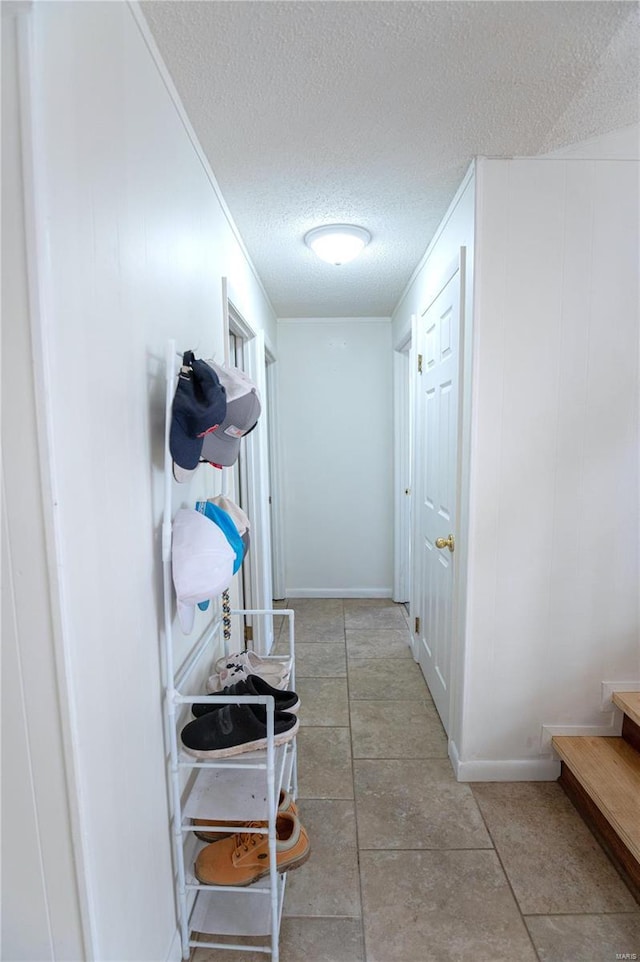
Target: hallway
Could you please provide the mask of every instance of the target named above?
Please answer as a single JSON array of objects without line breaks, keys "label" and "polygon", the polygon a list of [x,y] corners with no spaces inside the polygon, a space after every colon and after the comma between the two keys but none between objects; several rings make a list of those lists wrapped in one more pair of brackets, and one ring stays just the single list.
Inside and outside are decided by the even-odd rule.
[{"label": "hallway", "polygon": [[[409,619],[404,607],[386,600],[296,599],[279,605],[296,609],[297,690],[302,700],[299,746],[299,811],[311,838],[312,852],[309,862],[288,876],[280,943],[281,962],[573,962],[603,962],[640,956],[640,909],[559,786],[552,782],[463,785],[455,780],[448,757],[445,735],[421,674],[409,651]],[[261,962],[265,954],[195,949],[191,962]]]}]

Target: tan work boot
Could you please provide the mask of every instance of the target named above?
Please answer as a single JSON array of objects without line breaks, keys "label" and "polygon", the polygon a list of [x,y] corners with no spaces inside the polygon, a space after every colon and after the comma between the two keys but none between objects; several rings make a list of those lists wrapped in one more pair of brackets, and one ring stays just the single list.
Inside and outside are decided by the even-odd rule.
[{"label": "tan work boot", "polygon": [[[246,886],[269,873],[268,837],[246,831],[208,845],[198,854],[195,864],[195,875],[203,885]],[[281,873],[301,866],[309,858],[310,846],[308,837],[297,816],[290,811],[278,814],[276,821],[276,855],[277,871]],[[264,823],[251,823],[246,827],[259,826]]]},{"label": "tan work boot", "polygon": [[[228,827],[228,831],[215,832],[199,831],[193,833],[200,839],[207,842],[212,842],[229,837],[237,832],[248,824],[247,822],[237,821],[202,819],[192,819],[192,824],[204,828],[211,825],[219,825]],[[298,811],[292,796],[287,792],[281,789],[279,798],[278,813],[282,812],[291,811],[297,815]],[[268,823],[266,822],[252,824],[259,824],[266,828]]]}]

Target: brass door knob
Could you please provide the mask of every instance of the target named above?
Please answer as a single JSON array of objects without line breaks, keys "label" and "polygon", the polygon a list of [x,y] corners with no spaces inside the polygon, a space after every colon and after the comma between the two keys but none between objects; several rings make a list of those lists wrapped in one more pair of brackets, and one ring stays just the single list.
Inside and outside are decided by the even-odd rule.
[{"label": "brass door knob", "polygon": [[449,548],[450,552],[453,553],[455,548],[455,541],[454,537],[451,533],[447,538],[437,538],[435,542],[436,547],[440,549]]}]

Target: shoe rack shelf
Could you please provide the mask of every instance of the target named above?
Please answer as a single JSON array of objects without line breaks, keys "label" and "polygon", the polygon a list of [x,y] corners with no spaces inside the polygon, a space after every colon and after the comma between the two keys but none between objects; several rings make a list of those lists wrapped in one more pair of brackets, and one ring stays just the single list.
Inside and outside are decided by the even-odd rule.
[{"label": "shoe rack shelf", "polygon": [[[198,764],[184,752],[180,752],[179,767],[194,769],[195,775],[189,786],[188,796],[183,805],[183,829],[187,831],[193,818],[228,819],[230,810],[234,812],[234,820],[246,822],[256,820],[267,821],[269,814],[264,760],[265,750],[235,756],[235,760],[245,762],[245,768],[230,764],[207,767]],[[294,766],[295,740],[275,748],[274,764],[276,792],[283,786],[288,788],[294,781]],[[247,768],[249,763],[260,767]]]},{"label": "shoe rack shelf", "polygon": [[[256,769],[232,769],[228,766],[198,771],[183,807],[185,890],[197,893],[189,918],[189,929],[193,932],[223,936],[271,936],[273,927],[271,886],[267,877],[245,889],[201,886],[192,869],[198,852],[207,845],[193,834],[192,818],[225,819],[232,813],[234,819],[240,821],[263,821],[269,824],[269,808],[264,775],[264,750],[239,756],[262,766]],[[295,740],[275,749],[275,797],[278,797],[281,787],[293,786],[295,775]],[[277,876],[276,882],[277,930],[280,924],[286,876]],[[190,946],[214,946],[210,941],[190,941]]]},{"label": "shoe rack shelf", "polygon": [[[171,760],[174,846],[177,870],[177,892],[184,959],[188,959],[192,947],[262,951],[270,954],[273,962],[279,959],[278,945],[286,876],[280,876],[276,867],[275,828],[278,798],[283,788],[296,797],[296,738],[280,746],[274,746],[273,725],[274,699],[270,696],[233,696],[234,703],[265,704],[267,713],[268,744],[265,749],[209,761],[197,760],[179,748],[178,708],[196,702],[229,703],[228,695],[184,694],[176,689],[168,693],[170,734],[172,743]],[[269,875],[247,887],[202,885],[195,875],[194,864],[199,851],[207,845],[196,836],[193,819],[266,823],[266,828],[255,828],[256,834],[269,835],[270,869]],[[269,939],[269,945],[244,945],[209,940],[207,936],[261,936]],[[192,938],[192,933],[199,933],[199,940]]]},{"label": "shoe rack shelf", "polygon": [[[276,872],[245,888],[203,885],[198,881],[193,868],[198,852],[208,844],[195,836],[192,820],[196,818],[265,822],[268,828],[259,830],[260,834],[272,834],[275,845],[275,814],[281,787],[296,795],[296,739],[273,749],[272,767],[268,763],[269,748],[203,764],[180,751],[179,768],[192,770],[193,775],[183,793],[180,830],[182,838],[181,852],[184,880],[178,895],[184,909],[184,918],[188,920],[185,936],[185,947],[266,950],[266,946],[235,946],[230,943],[191,938],[191,932],[215,936],[261,936],[272,940],[268,950],[274,960],[278,960],[278,941],[286,877]],[[225,696],[217,696],[222,703]]]},{"label": "shoe rack shelf", "polygon": [[[165,698],[170,762],[171,824],[174,847],[176,892],[183,960],[188,960],[194,947],[270,953],[272,962],[279,962],[279,934],[286,878],[277,872],[275,822],[281,788],[297,797],[296,738],[276,748],[274,741],[274,720],[275,702],[273,696],[233,696],[233,703],[265,705],[267,722],[267,748],[209,761],[195,758],[181,748],[179,732],[190,714],[187,707],[194,703],[229,704],[229,697],[223,694],[207,695],[189,692],[191,679],[205,654],[218,650],[223,628],[222,618],[217,614],[186,655],[179,671],[175,670],[173,631],[173,592],[171,570],[171,549],[173,478],[169,441],[172,403],[177,372],[175,341],[168,341],[166,362],[165,491],[162,537],[164,612]],[[197,838],[193,822],[196,818],[212,820],[266,823],[266,828],[255,828],[256,833],[268,836],[270,874],[247,887],[202,885],[194,874],[194,863],[198,852],[208,844]],[[295,685],[294,612],[286,609],[234,610],[231,615],[249,615],[266,618],[283,617],[288,620],[290,687]],[[223,937],[259,936],[269,941],[259,945],[208,940],[208,935]],[[206,936],[196,941],[191,936],[193,932]]]}]

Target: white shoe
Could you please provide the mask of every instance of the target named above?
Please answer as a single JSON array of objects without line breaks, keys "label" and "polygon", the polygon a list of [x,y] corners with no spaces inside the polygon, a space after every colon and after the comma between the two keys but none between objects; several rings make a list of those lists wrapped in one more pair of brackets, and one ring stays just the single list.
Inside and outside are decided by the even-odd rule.
[{"label": "white shoe", "polygon": [[290,678],[290,659],[264,658],[259,656],[254,652],[248,651],[232,654],[218,659],[214,666],[218,671],[209,677],[206,686],[208,693],[216,693],[223,690],[228,686],[244,679],[249,675],[258,675],[274,687],[280,689],[285,689]]}]

